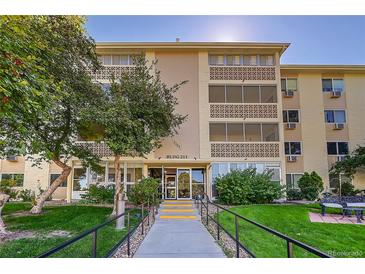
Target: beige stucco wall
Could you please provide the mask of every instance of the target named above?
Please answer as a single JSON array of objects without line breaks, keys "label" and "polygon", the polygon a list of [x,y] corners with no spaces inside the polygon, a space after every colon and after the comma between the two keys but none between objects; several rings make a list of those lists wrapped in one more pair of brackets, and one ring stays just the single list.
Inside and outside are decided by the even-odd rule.
[{"label": "beige stucco wall", "polygon": [[187,120],[181,125],[177,135],[172,138],[166,138],[162,143],[162,147],[154,152],[155,158],[166,158],[166,155],[187,155],[188,159],[199,158],[199,105],[198,62],[198,52],[164,52],[160,51],[155,53],[155,56],[158,61],[157,67],[161,72],[161,80],[169,85],[173,85],[182,81],[188,80],[188,82],[181,87],[176,94],[179,103],[176,107],[176,112],[182,115],[188,115]]},{"label": "beige stucco wall", "polygon": [[326,133],[324,121],[324,114],[321,75],[319,74],[299,74],[298,85],[300,88],[301,119],[302,133],[302,145],[303,163],[304,171],[309,171],[307,172],[316,171],[323,178],[326,185],[328,185],[328,170],[326,141]]}]

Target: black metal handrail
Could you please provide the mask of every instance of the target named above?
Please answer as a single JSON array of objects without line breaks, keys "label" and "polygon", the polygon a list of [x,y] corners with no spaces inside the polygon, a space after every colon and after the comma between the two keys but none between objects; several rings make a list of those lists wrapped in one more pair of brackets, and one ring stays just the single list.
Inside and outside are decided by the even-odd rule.
[{"label": "black metal handrail", "polygon": [[[293,244],[309,252],[322,258],[331,258],[331,256],[315,248],[304,243],[294,239],[282,233],[249,219],[232,211],[210,201],[209,197],[204,193],[204,195],[206,198],[206,204],[202,197],[197,197],[196,201],[200,200],[200,213],[203,218],[203,205],[206,211],[206,225],[209,226],[209,219],[213,220],[217,227],[217,239],[220,240],[220,229],[222,229],[231,239],[235,241],[236,247],[236,255],[237,259],[240,255],[239,247],[243,249],[252,257],[256,257],[253,252],[241,243],[239,239],[239,230],[238,219],[243,220],[260,228],[280,238],[285,240],[287,244],[287,257],[292,259],[293,255]],[[219,209],[220,209],[233,215],[235,219],[235,235],[233,235],[219,223]],[[209,215],[209,204],[210,204],[216,207],[216,213],[217,219]]]},{"label": "black metal handrail", "polygon": [[[130,239],[131,235],[135,232],[137,228],[141,225],[141,234],[144,235],[144,222],[148,217],[148,226],[149,224],[149,212],[145,217],[143,209],[142,210],[141,217],[139,221],[131,231],[130,226],[130,210],[114,217],[103,223],[95,226],[91,229],[87,230],[71,239],[66,241],[59,245],[53,248],[38,256],[38,258],[45,258],[50,256],[56,253],[74,243],[82,239],[91,234],[93,235],[91,249],[92,253],[92,257],[97,258],[97,240],[98,230],[108,225],[114,221],[124,216],[127,216],[127,234],[108,252],[106,257],[112,257],[115,253],[119,247],[127,241],[127,255],[130,256]],[[153,206],[153,215],[154,217],[155,210]]]}]

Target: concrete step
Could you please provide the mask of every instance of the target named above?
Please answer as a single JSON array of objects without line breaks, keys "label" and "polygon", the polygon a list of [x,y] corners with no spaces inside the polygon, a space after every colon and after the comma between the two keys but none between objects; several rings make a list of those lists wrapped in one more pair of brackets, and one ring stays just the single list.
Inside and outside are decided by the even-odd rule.
[{"label": "concrete step", "polygon": [[198,217],[194,215],[160,215],[159,218],[162,219],[182,219],[197,220]]}]

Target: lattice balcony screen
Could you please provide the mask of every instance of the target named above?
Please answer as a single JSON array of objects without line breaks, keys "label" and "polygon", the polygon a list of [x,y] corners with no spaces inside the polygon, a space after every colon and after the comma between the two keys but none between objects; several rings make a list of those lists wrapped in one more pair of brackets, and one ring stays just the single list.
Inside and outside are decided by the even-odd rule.
[{"label": "lattice balcony screen", "polygon": [[276,158],[280,156],[279,149],[279,143],[211,143],[211,157],[224,158],[224,157],[235,158]]},{"label": "lattice balcony screen", "polygon": [[277,104],[210,104],[210,118],[278,118],[278,109]]},{"label": "lattice balcony screen", "polygon": [[276,80],[275,73],[275,67],[270,67],[240,66],[210,66],[210,80]]},{"label": "lattice balcony screen", "polygon": [[113,154],[111,150],[103,143],[92,142],[84,141],[86,142],[81,141],[76,143],[78,144],[76,145],[90,149],[94,154],[100,157],[106,157],[113,156]]},{"label": "lattice balcony screen", "polygon": [[88,72],[90,73],[93,80],[110,80],[113,74],[115,78],[117,78],[121,76],[124,73],[133,73],[135,69],[135,66],[103,66],[100,70],[95,73],[90,71]]}]

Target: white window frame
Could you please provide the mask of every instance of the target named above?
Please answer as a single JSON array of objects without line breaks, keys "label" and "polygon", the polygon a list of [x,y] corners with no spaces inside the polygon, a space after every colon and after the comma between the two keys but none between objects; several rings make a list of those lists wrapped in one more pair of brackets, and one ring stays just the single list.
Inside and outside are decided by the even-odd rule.
[{"label": "white window frame", "polygon": [[339,154],[339,149],[338,145],[340,142],[343,143],[347,143],[348,149],[349,151],[349,142],[347,141],[327,141],[326,144],[327,147],[328,143],[336,143],[336,153],[338,154],[328,154],[328,149],[327,151],[327,155],[330,156],[345,156],[350,154]]},{"label": "white window frame", "polygon": [[[284,109],[283,112],[286,112],[288,120],[287,118],[287,122],[284,122],[284,113],[283,116],[283,122],[286,123],[295,123],[297,124],[301,122],[300,110],[298,109]],[[288,111],[297,111],[298,113],[298,122],[293,122],[289,121],[289,118]]]},{"label": "white window frame", "polygon": [[[299,175],[303,176],[305,174],[303,173],[286,173],[286,175],[291,175],[290,176],[290,179],[292,183],[291,184],[293,187],[289,189],[294,189],[298,190],[300,188],[298,187],[295,188],[294,185],[294,180],[293,180],[295,175]],[[286,180],[286,182],[286,187],[288,183]],[[285,175],[285,180],[286,178],[286,177]]]},{"label": "white window frame", "polygon": [[[288,156],[299,156],[303,155],[303,150],[302,141],[285,141],[284,144],[284,154]],[[300,143],[300,154],[285,154],[285,143],[289,143],[289,151],[290,149],[290,143]]]},{"label": "white window frame", "polygon": [[[99,56],[102,61],[102,66],[112,67],[127,66],[133,66],[131,56],[134,56],[131,54],[104,54]],[[121,64],[117,65],[113,65],[113,56],[119,56],[121,59],[121,56],[128,56],[128,63],[127,65]],[[109,65],[104,64],[104,58],[105,56],[109,56],[111,59],[111,64]]]},{"label": "white window frame", "polygon": [[13,186],[16,187],[24,187],[25,175],[24,173],[7,172],[2,172],[1,174],[0,172],[0,182],[1,182],[3,178],[2,178],[4,174],[9,175],[13,175],[13,178],[10,180],[15,180],[14,177],[14,175],[23,175],[23,181],[22,186]]},{"label": "white window frame", "polygon": [[[345,83],[344,78],[321,78],[322,88],[322,92],[341,92],[341,93],[345,92]],[[335,90],[334,89],[334,80],[342,80],[343,84],[343,89],[341,91]],[[323,80],[331,80],[332,89],[327,91],[324,91],[323,88]]]},{"label": "white window frame", "polygon": [[[281,85],[281,90],[282,92],[287,91],[298,91],[298,78],[292,77],[281,77],[280,81],[281,80],[285,80],[285,88],[284,90],[282,86]],[[296,89],[294,90],[288,90],[288,79],[291,80],[296,80]]]},{"label": "white window frame", "polygon": [[[338,123],[345,124],[347,123],[347,114],[345,109],[325,109],[324,112],[324,116],[326,112],[327,111],[331,111],[333,112],[334,122],[327,122],[326,118],[325,120],[325,123],[328,124],[334,124]],[[345,115],[345,122],[338,122],[336,121],[336,117],[335,112],[337,111],[343,111]]]},{"label": "white window frame", "polygon": [[[274,67],[276,63],[275,55],[267,54],[261,54],[263,55],[255,54],[209,54],[208,57],[208,62],[209,66],[255,66],[270,67]],[[231,65],[227,64],[227,56],[239,56],[240,61],[239,64],[235,65]],[[261,58],[263,56],[265,57],[270,56],[273,58],[273,64],[271,65],[261,65]],[[210,56],[223,56],[223,64],[213,64],[212,65]],[[245,58],[249,57],[251,62],[251,57],[252,57],[255,56],[255,62],[254,64],[250,62],[249,64],[245,63]]]}]

